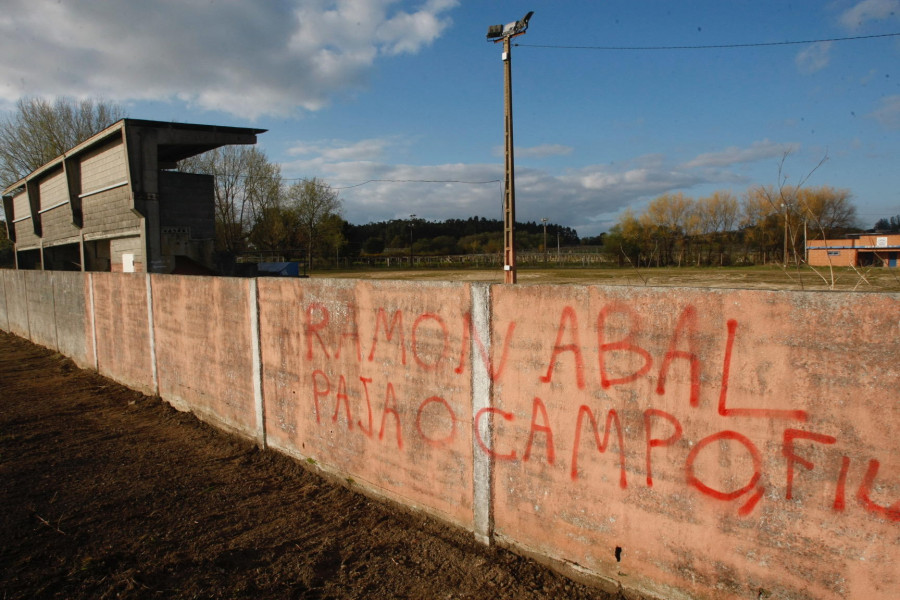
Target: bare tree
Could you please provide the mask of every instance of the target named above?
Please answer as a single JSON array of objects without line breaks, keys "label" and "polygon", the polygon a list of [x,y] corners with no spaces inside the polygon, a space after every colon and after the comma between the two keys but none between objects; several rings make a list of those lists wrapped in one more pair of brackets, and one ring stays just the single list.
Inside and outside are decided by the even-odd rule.
[{"label": "bare tree", "polygon": [[263,151],[253,147],[237,146],[225,146],[181,162],[179,167],[182,171],[212,175],[215,179],[216,246],[221,250],[232,253],[236,253],[244,250],[251,232],[257,223],[271,214],[273,207],[279,207],[281,202],[281,175],[279,166],[270,162]]},{"label": "bare tree", "polygon": [[91,99],[76,100],[69,98],[59,98],[52,102],[42,98],[22,98],[17,101],[15,111],[0,121],[0,182],[4,187],[13,183],[125,116],[124,110],[117,104]]},{"label": "bare tree", "polygon": [[855,227],[857,219],[856,207],[851,202],[852,195],[847,189],[838,189],[828,186],[820,186],[818,187],[802,189],[796,194],[801,211],[802,218],[809,221],[816,233],[820,232],[829,237],[833,235]]}]

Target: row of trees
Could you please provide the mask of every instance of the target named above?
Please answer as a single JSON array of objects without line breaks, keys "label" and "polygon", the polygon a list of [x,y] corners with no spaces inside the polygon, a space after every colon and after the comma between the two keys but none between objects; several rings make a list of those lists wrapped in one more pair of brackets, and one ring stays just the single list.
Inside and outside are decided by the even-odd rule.
[{"label": "row of trees", "polygon": [[[372,255],[412,253],[418,255],[489,254],[503,252],[503,221],[496,219],[489,219],[477,216],[466,219],[450,219],[443,221],[430,221],[411,215],[409,219],[397,219],[360,225],[346,224],[344,229],[350,254]],[[524,250],[540,251],[544,249],[544,224],[533,222],[516,223],[516,246]],[[569,246],[579,244],[578,234],[574,229],[547,222],[546,226],[547,244]]]},{"label": "row of trees", "polygon": [[883,233],[900,233],[900,214],[886,218],[882,218],[877,221],[875,225],[875,231]]},{"label": "row of trees", "polygon": [[605,238],[605,249],[609,253],[636,265],[653,266],[700,264],[726,265],[736,262],[765,262],[778,258],[785,262],[802,260],[805,240],[837,237],[856,230],[856,208],[851,202],[850,191],[826,187],[785,186],[752,186],[740,199],[729,192],[716,192],[707,197],[692,199],[680,193],[663,195],[655,199],[639,214],[627,210]]}]

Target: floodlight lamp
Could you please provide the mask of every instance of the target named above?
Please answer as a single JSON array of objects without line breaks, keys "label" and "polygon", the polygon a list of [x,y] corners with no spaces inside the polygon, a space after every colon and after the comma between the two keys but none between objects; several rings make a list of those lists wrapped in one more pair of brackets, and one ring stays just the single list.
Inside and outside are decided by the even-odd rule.
[{"label": "floodlight lamp", "polygon": [[505,25],[493,25],[489,27],[487,34],[487,39],[505,38],[524,33],[527,29],[529,21],[533,14],[533,11],[529,11],[521,20],[508,23]]},{"label": "floodlight lamp", "polygon": [[488,32],[486,37],[489,39],[502,37],[503,33],[504,25],[493,25],[489,27]]}]

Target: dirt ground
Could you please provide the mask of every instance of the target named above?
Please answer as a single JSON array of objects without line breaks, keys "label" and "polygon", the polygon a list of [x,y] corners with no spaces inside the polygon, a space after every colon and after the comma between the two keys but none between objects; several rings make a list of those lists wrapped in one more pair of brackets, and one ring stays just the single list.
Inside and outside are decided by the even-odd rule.
[{"label": "dirt ground", "polygon": [[526,598],[613,598],[598,590],[575,583],[509,551],[477,545],[472,535],[372,499],[328,481],[288,458],[226,435],[165,404],[77,368],[66,358],[0,331],[0,599],[27,598]]}]

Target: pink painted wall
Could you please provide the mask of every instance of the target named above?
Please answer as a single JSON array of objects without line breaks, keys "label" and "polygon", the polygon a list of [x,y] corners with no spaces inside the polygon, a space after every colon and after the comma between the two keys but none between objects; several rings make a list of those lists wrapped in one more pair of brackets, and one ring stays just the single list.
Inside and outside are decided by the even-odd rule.
[{"label": "pink painted wall", "polygon": [[202,418],[249,437],[255,437],[258,426],[255,413],[250,328],[250,280],[213,277],[181,277],[166,275],[151,275],[156,356],[160,396],[178,409],[193,411]]},{"label": "pink painted wall", "polygon": [[[580,287],[498,287],[493,287],[493,358],[508,351],[507,368],[494,383],[495,520],[497,536],[512,544],[579,565],[629,587],[664,597],[756,598],[760,590],[778,598],[895,598],[900,590],[900,436],[896,434],[900,419],[900,301],[897,297],[842,294]],[[510,322],[517,324],[512,336],[507,335]]]},{"label": "pink painted wall", "polygon": [[458,370],[470,301],[468,285],[333,281],[259,279],[260,330],[267,440],[269,445],[317,462],[386,495],[431,512],[469,529],[472,525],[471,372],[464,366]]},{"label": "pink painted wall", "polygon": [[[900,295],[572,286],[492,286],[446,283],[263,279],[249,280],[151,275],[154,325],[151,338],[146,275],[93,273],[83,306],[93,291],[94,321],[85,316],[84,357],[96,335],[99,372],[137,389],[161,396],[233,431],[256,437],[262,414],[267,444],[379,493],[516,548],[541,555],[653,598],[894,599],[900,592]],[[29,337],[29,322],[45,314],[47,274],[4,273],[1,280],[10,329]],[[78,331],[61,323],[79,312],[77,278],[66,276],[66,291],[53,297],[57,330],[77,352]],[[37,313],[29,320],[30,292]],[[258,347],[252,338],[258,314]]]},{"label": "pink painted wall", "polygon": [[99,373],[123,384],[151,395],[156,395],[154,368],[151,360],[147,288],[145,274],[133,274],[92,273],[94,315],[98,365]]}]

